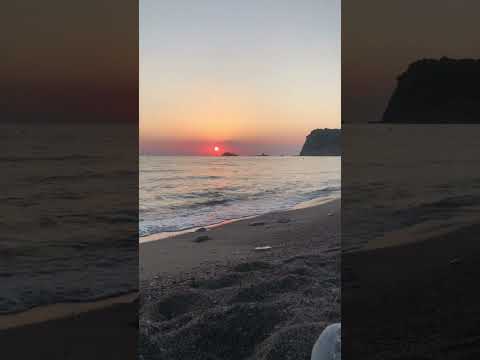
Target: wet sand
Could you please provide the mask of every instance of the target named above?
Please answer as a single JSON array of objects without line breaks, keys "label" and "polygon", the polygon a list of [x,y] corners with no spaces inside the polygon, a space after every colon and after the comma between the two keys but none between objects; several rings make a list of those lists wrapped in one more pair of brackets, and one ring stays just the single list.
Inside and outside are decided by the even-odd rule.
[{"label": "wet sand", "polygon": [[37,307],[26,311],[10,314],[0,316],[0,330],[5,330],[11,328],[35,324],[43,322],[65,318],[73,317],[85,312],[101,310],[119,304],[133,303],[138,297],[138,293],[130,293],[123,295],[117,296],[90,302],[66,303],[55,304]]},{"label": "wet sand", "polygon": [[[140,246],[142,288],[140,341],[143,354],[154,354],[148,358],[245,359],[251,356],[256,359],[308,359],[312,347],[318,335],[328,323],[338,321],[340,316],[339,274],[340,199],[310,208],[270,214],[217,227],[204,233],[185,234],[179,237],[145,243]],[[88,359],[136,359],[138,322],[138,302],[134,293],[124,296],[87,303],[56,304],[0,317],[0,338],[3,354],[10,358]],[[198,243],[194,241],[198,235],[208,235],[211,239]],[[256,246],[271,246],[271,250],[255,251]]]},{"label": "wet sand", "polygon": [[[2,346],[2,357],[9,359],[67,359],[71,360],[96,359],[126,359],[136,359],[138,326],[138,300],[116,303],[113,299],[101,301],[100,305],[92,308],[92,303],[82,304],[75,304],[52,305],[51,307],[39,308],[23,315],[19,314],[22,324],[5,330],[0,330],[0,342]],[[73,314],[60,318],[27,324],[23,324],[26,316],[41,313],[45,316],[65,311],[68,307]],[[11,326],[13,320],[9,320]]]},{"label": "wet sand", "polygon": [[[365,251],[346,253],[342,255],[342,274],[343,356],[354,359],[480,359],[480,333],[479,329],[480,309],[480,291],[477,285],[480,274],[480,248],[478,240],[480,232],[480,225],[466,225],[453,228],[449,231],[439,230],[436,234],[430,233],[430,237],[416,242],[397,243],[389,247],[371,247]],[[408,238],[410,234],[407,230],[403,237]],[[395,238],[400,238],[399,234],[395,234]]]},{"label": "wet sand", "polygon": [[480,167],[475,165],[480,155],[478,144],[478,125],[428,125],[350,124],[342,127],[343,144],[342,193],[342,306],[343,356],[347,359],[418,359],[480,359],[479,309],[480,295],[477,284],[480,273],[479,219],[480,189]]},{"label": "wet sand", "polygon": [[[141,285],[140,332],[140,353],[147,359],[303,359],[308,359],[315,340],[326,325],[340,320],[339,266],[340,256],[340,199],[309,208],[269,214],[224,225],[201,233],[197,232],[140,244]],[[255,247],[270,246],[268,250],[256,251]],[[203,241],[195,241],[200,236],[209,236]]]}]

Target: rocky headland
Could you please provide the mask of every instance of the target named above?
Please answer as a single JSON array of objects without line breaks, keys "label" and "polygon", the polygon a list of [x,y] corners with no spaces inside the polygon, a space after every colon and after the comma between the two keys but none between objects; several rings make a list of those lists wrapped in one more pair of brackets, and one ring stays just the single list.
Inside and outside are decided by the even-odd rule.
[{"label": "rocky headland", "polygon": [[300,156],[341,156],[341,129],[328,129],[316,129],[311,132],[307,137],[301,151]]},{"label": "rocky headland", "polygon": [[397,85],[390,99],[382,120],[387,123],[480,123],[480,60],[468,59],[452,59],[444,57],[438,60],[434,59],[425,59],[417,61],[411,64],[406,71],[397,78]]}]

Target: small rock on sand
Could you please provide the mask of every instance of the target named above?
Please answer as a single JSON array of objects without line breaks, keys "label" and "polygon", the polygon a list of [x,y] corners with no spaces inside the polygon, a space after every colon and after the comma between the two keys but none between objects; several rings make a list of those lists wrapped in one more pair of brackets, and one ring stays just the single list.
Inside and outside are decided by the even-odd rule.
[{"label": "small rock on sand", "polygon": [[212,239],[207,235],[203,235],[196,237],[194,241],[198,243],[198,242],[202,242]]},{"label": "small rock on sand", "polygon": [[261,226],[265,225],[265,222],[259,221],[256,221],[252,222],[248,225],[251,226]]},{"label": "small rock on sand", "polygon": [[205,232],[208,230],[204,227],[200,227],[202,228],[198,228],[195,232]]},{"label": "small rock on sand", "polygon": [[277,222],[280,223],[289,223],[290,221],[290,219],[286,218],[280,218],[282,219],[278,219]]}]

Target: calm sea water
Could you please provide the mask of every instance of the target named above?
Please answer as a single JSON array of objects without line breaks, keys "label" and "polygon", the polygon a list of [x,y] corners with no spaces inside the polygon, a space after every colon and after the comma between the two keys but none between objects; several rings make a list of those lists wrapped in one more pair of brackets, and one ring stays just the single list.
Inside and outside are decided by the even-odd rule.
[{"label": "calm sea water", "polygon": [[478,144],[480,133],[480,125],[361,124],[361,125],[342,125],[343,155],[342,188],[342,245],[345,250],[350,246],[361,246],[373,239],[382,239],[385,234],[417,226],[421,226],[430,231],[435,231],[442,226],[464,226],[472,223],[471,217],[480,215],[480,168],[478,164],[480,157],[480,148]]},{"label": "calm sea water", "polygon": [[[136,151],[138,139],[132,136],[132,127],[93,125],[28,124],[21,128],[16,126],[0,125],[0,139],[5,146],[0,157],[2,172],[0,179],[0,204],[1,210],[0,229],[0,314],[20,311],[36,306],[61,302],[90,300],[138,289],[138,156]],[[91,139],[88,144],[83,141],[87,138]]]},{"label": "calm sea water", "polygon": [[140,159],[140,237],[158,233],[172,232],[219,223],[223,221],[257,215],[273,211],[289,209],[303,202],[318,198],[336,197],[340,195],[341,157],[180,157],[143,156]]}]

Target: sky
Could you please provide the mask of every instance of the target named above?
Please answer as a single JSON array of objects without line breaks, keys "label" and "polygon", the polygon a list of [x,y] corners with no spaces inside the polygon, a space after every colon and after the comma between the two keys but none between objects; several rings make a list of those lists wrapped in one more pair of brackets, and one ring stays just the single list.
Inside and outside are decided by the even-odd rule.
[{"label": "sky", "polygon": [[264,152],[274,155],[298,154],[308,133],[315,128],[340,128],[340,0],[247,0],[241,1],[219,0],[140,0],[140,73],[140,152],[170,155],[215,155],[214,146],[219,146],[219,152],[230,151],[246,156]]},{"label": "sky", "polygon": [[61,0],[27,1],[2,2],[2,30],[0,34],[0,43],[3,47],[0,71],[0,102],[3,121],[56,122],[77,123],[120,122],[136,125],[138,121],[138,45],[138,7],[136,1],[101,0],[67,1]]},{"label": "sky", "polygon": [[389,99],[396,85],[396,78],[407,69],[410,63],[425,58],[439,59],[444,56],[452,58],[480,58],[480,31],[478,31],[478,22],[480,10],[480,0],[408,0],[396,1],[374,0],[343,0],[342,8],[342,123],[362,123],[381,120]]}]

